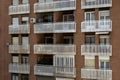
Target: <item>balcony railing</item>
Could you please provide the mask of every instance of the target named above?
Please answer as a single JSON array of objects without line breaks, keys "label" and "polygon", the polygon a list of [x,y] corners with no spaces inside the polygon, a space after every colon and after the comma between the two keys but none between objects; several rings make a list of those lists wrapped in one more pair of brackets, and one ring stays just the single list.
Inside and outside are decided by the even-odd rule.
[{"label": "balcony railing", "polygon": [[56,67],[55,70],[56,68],[55,73],[55,75],[58,76],[71,77],[76,77],[76,69],[72,67]]},{"label": "balcony railing", "polygon": [[96,56],[94,55],[103,56],[112,56],[112,45],[81,45],[81,55],[93,55]]},{"label": "balcony railing", "polygon": [[81,24],[81,32],[111,32],[112,30],[112,21],[110,20],[95,20],[91,21],[83,21]]},{"label": "balcony railing", "polygon": [[37,75],[46,75],[53,76],[55,71],[54,72],[54,67],[49,65],[35,65],[34,68],[34,74]]},{"label": "balcony railing", "polygon": [[28,24],[25,24],[21,25],[10,25],[9,28],[9,34],[29,34],[30,32],[30,25]]},{"label": "balcony railing", "polygon": [[90,79],[94,79],[107,80],[111,80],[112,78],[112,70],[102,69],[86,69],[82,68],[81,71],[81,78]]},{"label": "balcony railing", "polygon": [[55,1],[49,2],[39,3],[35,3],[34,6],[34,12],[44,12],[57,11],[71,10],[75,10],[76,8],[76,0],[67,0],[65,1]]},{"label": "balcony railing", "polygon": [[75,77],[76,73],[76,72],[75,68],[63,67],[57,67],[50,65],[52,66],[48,65],[35,65],[34,68],[34,74],[37,75],[51,76],[60,76],[71,77]]},{"label": "balcony railing", "polygon": [[76,49],[75,45],[34,45],[34,53],[37,54],[76,54]]},{"label": "balcony railing", "polygon": [[30,65],[28,64],[20,64],[14,63],[10,63],[9,66],[9,72],[12,73],[18,73],[29,74],[30,72]]},{"label": "balcony railing", "polygon": [[96,8],[107,7],[111,7],[112,5],[112,0],[81,0],[81,8],[83,9]]},{"label": "balcony railing", "polygon": [[18,14],[25,14],[30,13],[30,5],[28,4],[21,4],[19,5],[13,5],[9,6],[9,15]]},{"label": "balcony railing", "polygon": [[9,45],[9,53],[22,53],[20,54],[25,53],[29,54],[30,52],[30,46],[28,45]]},{"label": "balcony railing", "polygon": [[34,27],[34,33],[71,33],[76,32],[76,23],[74,22],[58,22],[54,23],[40,23],[42,24],[38,23],[40,24],[35,24]]}]

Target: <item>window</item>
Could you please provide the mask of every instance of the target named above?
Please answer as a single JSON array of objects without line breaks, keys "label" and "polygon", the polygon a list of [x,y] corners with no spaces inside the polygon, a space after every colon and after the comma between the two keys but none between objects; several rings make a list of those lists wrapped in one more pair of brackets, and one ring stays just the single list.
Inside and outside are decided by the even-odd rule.
[{"label": "window", "polygon": [[64,42],[62,43],[67,44],[73,44],[73,36],[65,36],[64,38]]},{"label": "window", "polygon": [[21,78],[21,80],[29,80],[29,76],[24,74],[24,76],[22,73]]},{"label": "window", "polygon": [[109,58],[105,58],[101,57],[103,58],[99,58],[99,68],[102,69],[110,69],[110,63]]},{"label": "window", "polygon": [[29,44],[29,37],[27,36],[23,36],[22,39],[22,43],[23,45],[28,44]]},{"label": "window", "polygon": [[12,18],[12,25],[19,25],[19,18]]},{"label": "window", "polygon": [[95,57],[89,56],[91,57],[85,57],[85,68],[94,68],[95,66]]},{"label": "window", "polygon": [[12,37],[12,44],[19,44],[19,38],[17,37]]},{"label": "window", "polygon": [[22,0],[22,3],[25,4],[29,3],[29,0]]},{"label": "window", "polygon": [[109,35],[100,35],[100,44],[110,44],[110,40]]},{"label": "window", "polygon": [[43,55],[42,57],[38,57],[37,65],[38,64],[49,65],[53,65],[53,55]]},{"label": "window", "polygon": [[18,74],[12,74],[12,80],[18,80]]},{"label": "window", "polygon": [[74,61],[74,56],[70,56],[60,55],[55,55],[54,58],[54,63],[55,61],[54,66],[63,67],[74,67],[75,66]]},{"label": "window", "polygon": [[74,21],[74,15],[72,14],[65,14],[67,15],[63,15],[63,19],[64,23],[66,21]]},{"label": "window", "polygon": [[22,62],[23,64],[27,64],[29,61],[28,60],[28,56],[22,56]]},{"label": "window", "polygon": [[102,20],[109,20],[110,18],[110,14],[109,10],[107,11],[99,11],[99,19]]},{"label": "window", "polygon": [[91,20],[95,20],[95,13],[93,12],[85,12],[85,20],[90,21]]},{"label": "window", "polygon": [[93,35],[86,35],[85,38],[85,43],[88,44],[95,44],[95,36]]},{"label": "window", "polygon": [[13,1],[12,4],[14,5],[18,5],[19,4],[19,0],[11,0]]},{"label": "window", "polygon": [[37,23],[41,23],[39,22],[44,23],[53,22],[53,13],[44,13],[42,14],[43,13],[37,15]]},{"label": "window", "polygon": [[19,63],[19,57],[17,56],[12,56],[12,62],[15,63]]},{"label": "window", "polygon": [[22,24],[28,24],[29,18],[27,17],[22,17]]},{"label": "window", "polygon": [[45,37],[45,44],[53,44],[53,37]]}]

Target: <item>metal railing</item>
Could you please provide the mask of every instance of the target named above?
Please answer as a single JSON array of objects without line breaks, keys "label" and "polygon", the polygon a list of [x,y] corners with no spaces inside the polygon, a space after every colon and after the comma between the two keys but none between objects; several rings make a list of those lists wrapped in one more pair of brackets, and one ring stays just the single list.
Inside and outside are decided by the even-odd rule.
[{"label": "metal railing", "polygon": [[111,7],[112,5],[112,0],[81,0],[81,8],[83,9],[96,8],[107,7]]},{"label": "metal railing", "polygon": [[34,25],[34,33],[71,33],[76,32],[76,23],[74,22],[58,22],[54,23],[39,23]]},{"label": "metal railing", "polygon": [[20,73],[29,74],[30,72],[30,65],[28,64],[22,64],[14,63],[10,63],[9,66],[9,72],[12,73]]},{"label": "metal railing", "polygon": [[105,56],[112,56],[112,45],[108,45],[110,44],[106,45],[81,45],[81,55],[92,55]]},{"label": "metal railing", "polygon": [[81,71],[81,78],[90,79],[100,79],[107,80],[112,79],[112,70],[102,69],[88,69],[82,68]]},{"label": "metal railing", "polygon": [[10,25],[9,28],[9,34],[29,34],[30,32],[30,25],[28,24],[25,24],[21,25]]},{"label": "metal railing", "polygon": [[112,30],[112,21],[110,20],[93,20],[89,21],[83,21],[81,24],[81,32],[111,32]]},{"label": "metal railing", "polygon": [[44,12],[57,11],[71,10],[77,9],[76,8],[76,0],[69,0],[65,1],[55,1],[49,2],[39,3],[35,3],[34,6],[34,12]]},{"label": "metal railing", "polygon": [[71,44],[72,45],[51,45],[43,44],[45,45],[37,44],[39,45],[34,45],[34,53],[37,54],[76,54],[76,46]]},{"label": "metal railing", "polygon": [[24,53],[28,53],[29,55],[30,51],[30,45],[9,45],[9,53],[22,53],[20,54]]},{"label": "metal railing", "polygon": [[30,13],[30,5],[28,4],[20,4],[18,5],[13,5],[9,6],[9,15],[18,14],[23,14]]},{"label": "metal railing", "polygon": [[41,75],[54,76],[62,76],[71,77],[75,77],[76,73],[76,72],[75,68],[71,67],[57,67],[50,65],[35,65],[34,68],[34,74],[37,75]]}]

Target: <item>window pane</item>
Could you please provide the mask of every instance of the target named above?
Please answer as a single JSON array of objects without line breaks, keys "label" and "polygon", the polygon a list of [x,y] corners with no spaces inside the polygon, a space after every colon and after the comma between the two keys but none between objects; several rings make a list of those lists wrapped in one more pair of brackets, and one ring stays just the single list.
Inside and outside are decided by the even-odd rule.
[{"label": "window pane", "polygon": [[28,63],[28,56],[22,56],[22,63],[24,64]]},{"label": "window pane", "polygon": [[13,5],[18,5],[19,4],[19,0],[13,0]]},{"label": "window pane", "polygon": [[95,36],[93,35],[86,35],[85,39],[85,43],[88,44],[94,44],[95,42]]},{"label": "window pane", "polygon": [[25,4],[29,3],[29,0],[22,0],[22,3]]},{"label": "window pane", "polygon": [[29,44],[29,38],[27,37],[22,37],[22,44],[24,45],[25,44]]},{"label": "window pane", "polygon": [[19,38],[17,37],[12,37],[12,44],[19,44]]},{"label": "window pane", "polygon": [[106,68],[109,69],[110,67],[110,63],[108,62],[106,62]]},{"label": "window pane", "polygon": [[12,62],[14,63],[18,63],[19,61],[19,60],[18,56],[12,56]]},{"label": "window pane", "polygon": [[95,66],[95,60],[93,59],[85,59],[85,67],[88,68],[86,67],[90,68],[94,68]]},{"label": "window pane", "polygon": [[12,25],[18,25],[19,23],[19,19],[17,18],[12,18]]},{"label": "window pane", "polygon": [[100,68],[104,68],[105,64],[104,66],[104,62],[100,62]]},{"label": "window pane", "polygon": [[29,18],[27,17],[22,17],[22,24],[27,24],[29,20]]}]

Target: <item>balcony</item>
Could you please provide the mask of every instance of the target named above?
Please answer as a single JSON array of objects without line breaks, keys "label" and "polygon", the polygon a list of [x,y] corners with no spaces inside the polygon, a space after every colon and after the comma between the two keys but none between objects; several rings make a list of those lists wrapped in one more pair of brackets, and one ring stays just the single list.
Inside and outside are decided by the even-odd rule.
[{"label": "balcony", "polygon": [[90,55],[94,56],[98,55],[99,56],[112,56],[112,45],[81,45],[81,55],[87,55],[92,56]]},{"label": "balcony", "polygon": [[30,25],[28,24],[25,24],[21,25],[10,25],[9,28],[9,34],[29,34],[30,32]]},{"label": "balcony", "polygon": [[75,55],[76,53],[76,46],[74,45],[53,45],[55,44],[51,45],[46,45],[48,44],[44,45],[34,45],[34,53],[37,54],[71,54]]},{"label": "balcony", "polygon": [[9,66],[9,72],[12,73],[16,73],[29,74],[30,72],[30,65],[28,64],[22,64],[14,63],[10,63]]},{"label": "balcony", "polygon": [[40,23],[42,24],[39,23],[34,25],[34,33],[72,33],[76,32],[76,23],[74,22],[58,22],[54,23]]},{"label": "balcony", "polygon": [[110,20],[95,20],[91,21],[83,21],[81,24],[81,32],[111,32],[112,30],[112,21]]},{"label": "balcony", "polygon": [[45,12],[58,11],[62,11],[71,10],[75,10],[76,8],[76,0],[68,0],[64,1],[59,1],[47,2],[39,3],[39,2],[34,4],[34,10],[35,14],[37,12]]},{"label": "balcony", "polygon": [[86,9],[97,8],[110,7],[112,6],[112,0],[81,0],[81,9]]},{"label": "balcony", "polygon": [[76,72],[75,68],[71,68],[67,67],[69,68],[65,67],[57,67],[50,65],[35,65],[34,68],[34,74],[36,75],[49,76],[58,76],[71,77],[75,77],[76,73]]},{"label": "balcony", "polygon": [[88,69],[82,68],[81,71],[81,78],[89,79],[93,79],[104,80],[112,80],[112,70],[102,69]]},{"label": "balcony", "polygon": [[21,4],[19,5],[13,5],[9,6],[9,15],[20,14],[26,14],[30,13],[30,5],[28,4]]},{"label": "balcony", "polygon": [[29,54],[30,52],[30,46],[28,45],[9,45],[9,53],[18,53],[25,54],[25,53]]}]

